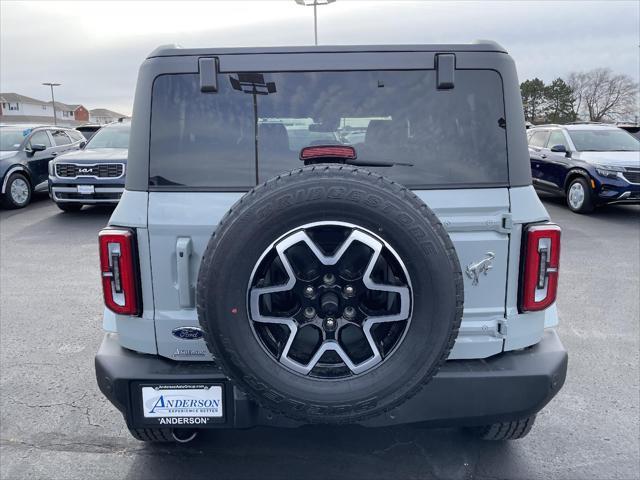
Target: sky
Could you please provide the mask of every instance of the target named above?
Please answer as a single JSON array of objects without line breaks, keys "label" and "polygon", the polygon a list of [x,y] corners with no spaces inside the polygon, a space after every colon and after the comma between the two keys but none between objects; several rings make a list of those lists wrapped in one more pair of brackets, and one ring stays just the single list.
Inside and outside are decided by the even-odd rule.
[{"label": "sky", "polygon": [[[56,100],[67,103],[80,103],[89,108],[107,108],[130,115],[138,67],[153,49],[162,44],[176,44],[187,47],[275,46],[313,44],[313,8],[296,5],[295,0],[265,1],[136,2],[132,1],[16,2],[0,0],[0,92],[13,92],[49,101],[50,92],[41,82],[63,83],[56,90]],[[606,67],[640,81],[640,1],[557,1],[361,1],[339,0],[318,8],[319,43],[323,45],[376,44],[465,43],[478,39],[493,39],[506,48],[516,61],[520,80],[537,77],[547,82],[571,72]]]}]

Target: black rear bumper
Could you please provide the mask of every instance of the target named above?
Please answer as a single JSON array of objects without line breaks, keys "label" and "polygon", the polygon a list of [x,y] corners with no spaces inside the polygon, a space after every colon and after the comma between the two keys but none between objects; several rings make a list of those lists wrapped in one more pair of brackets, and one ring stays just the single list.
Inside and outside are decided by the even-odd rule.
[{"label": "black rear bumper", "polygon": [[[473,426],[520,419],[537,413],[557,394],[565,380],[567,368],[567,353],[554,330],[547,330],[539,343],[524,350],[504,353],[488,359],[448,361],[431,381],[416,395],[396,409],[359,424],[372,427],[411,423],[425,423],[435,426]],[[262,409],[231,384],[219,368],[213,363],[172,361],[156,356],[139,354],[120,347],[115,334],[106,334],[95,360],[97,380],[101,391],[123,414],[130,429],[158,425],[157,420],[143,418],[140,396],[140,384],[192,384],[215,383],[224,386],[224,419],[205,425],[210,428],[245,428],[260,425],[294,427],[302,424]]]}]

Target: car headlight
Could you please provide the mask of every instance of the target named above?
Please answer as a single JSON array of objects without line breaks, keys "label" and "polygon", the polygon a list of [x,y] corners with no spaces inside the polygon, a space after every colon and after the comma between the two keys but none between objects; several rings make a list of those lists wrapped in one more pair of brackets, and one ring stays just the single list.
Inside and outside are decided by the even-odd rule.
[{"label": "car headlight", "polygon": [[48,172],[50,176],[53,176],[54,174],[54,164],[53,160],[52,160],[48,162]]},{"label": "car headlight", "polygon": [[609,165],[594,165],[596,170],[599,175],[609,178],[617,178],[619,172],[623,172],[626,170],[622,167],[615,166]]}]

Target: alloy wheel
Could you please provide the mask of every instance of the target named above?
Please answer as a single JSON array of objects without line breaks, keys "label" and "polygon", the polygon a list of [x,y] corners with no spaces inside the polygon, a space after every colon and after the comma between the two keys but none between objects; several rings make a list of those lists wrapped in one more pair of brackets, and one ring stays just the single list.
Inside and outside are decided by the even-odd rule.
[{"label": "alloy wheel", "polygon": [[10,191],[12,200],[18,205],[22,205],[27,202],[29,195],[29,186],[25,180],[21,178],[16,178],[11,184]]},{"label": "alloy wheel", "polygon": [[569,196],[568,194],[570,204],[573,209],[577,210],[581,208],[584,202],[585,197],[585,193],[583,185],[579,182],[574,182],[571,186],[569,190]]},{"label": "alloy wheel", "polygon": [[412,290],[409,275],[400,257],[385,241],[371,232],[355,225],[342,222],[320,222],[299,227],[287,233],[265,250],[253,271],[248,290],[249,317],[256,337],[270,356],[282,365],[302,375],[328,379],[335,379],[361,374],[379,365],[391,356],[403,340],[411,319]]}]

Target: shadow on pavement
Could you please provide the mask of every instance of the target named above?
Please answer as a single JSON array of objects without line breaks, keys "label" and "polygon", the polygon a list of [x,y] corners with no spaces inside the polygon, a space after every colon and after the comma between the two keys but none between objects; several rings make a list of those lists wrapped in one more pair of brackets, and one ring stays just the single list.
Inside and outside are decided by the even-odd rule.
[{"label": "shadow on pavement", "polygon": [[44,235],[54,242],[69,245],[84,241],[89,238],[95,239],[98,231],[106,225],[115,207],[97,206],[85,206],[80,212],[64,212],[58,209],[47,197],[44,201],[35,201],[24,209],[3,211],[0,217],[8,234],[8,239],[24,242],[32,242],[41,243]]},{"label": "shadow on pavement", "polygon": [[[508,442],[482,442],[460,430],[448,429],[425,429],[409,426],[374,429],[352,426],[333,427],[321,426],[310,426],[297,429],[279,429],[261,428],[239,431],[208,431],[193,443],[185,445],[144,445],[130,468],[127,479],[150,478],[156,480],[175,478],[305,478],[371,479],[378,478],[433,478],[464,479],[479,476],[493,476],[499,471],[505,472],[505,461],[521,465],[527,461],[519,457]],[[495,465],[491,472],[476,472],[480,456],[484,465]]]},{"label": "shadow on pavement", "polygon": [[[566,210],[567,215],[575,216],[578,219],[582,219],[586,220],[590,218],[599,219],[604,219],[613,220],[631,223],[637,222],[640,218],[640,206],[636,205],[622,204],[614,204],[597,207],[594,212],[587,214],[578,214],[571,212],[567,206],[564,198],[544,193],[538,192],[538,196],[547,208],[551,207],[552,209],[558,208]],[[553,210],[549,211],[553,215]]]}]

